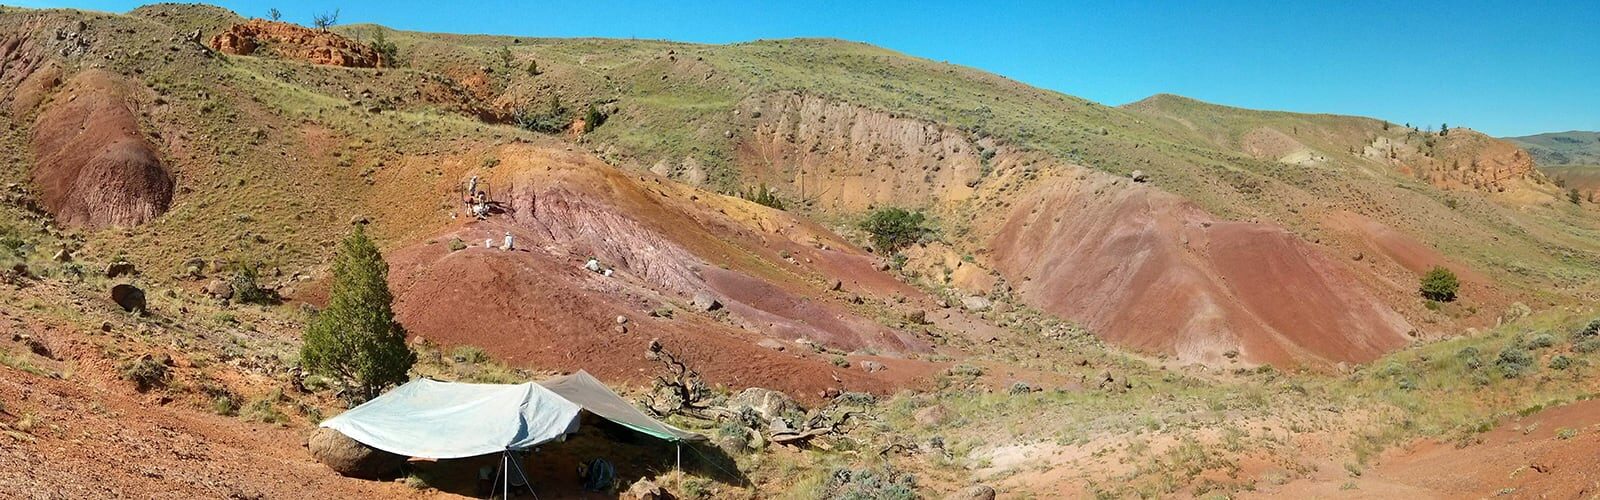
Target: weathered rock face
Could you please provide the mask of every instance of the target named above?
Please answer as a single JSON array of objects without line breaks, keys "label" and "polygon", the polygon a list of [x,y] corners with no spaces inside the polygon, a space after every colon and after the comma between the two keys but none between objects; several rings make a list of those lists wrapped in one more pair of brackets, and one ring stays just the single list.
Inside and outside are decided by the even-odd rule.
[{"label": "weathered rock face", "polygon": [[382,55],[367,45],[351,40],[333,32],[316,30],[284,22],[255,19],[232,27],[213,36],[207,45],[220,52],[235,55],[254,55],[263,50],[278,58],[299,60],[317,64],[351,67],[384,67],[389,65],[390,61],[384,61]]},{"label": "weathered rock face", "polygon": [[983,174],[984,164],[993,158],[992,144],[970,138],[965,133],[926,122],[816,96],[792,94],[775,94],[742,103],[742,115],[756,117],[752,136],[740,146],[740,155],[749,166],[768,166],[769,171],[760,174],[775,185],[787,185],[792,192],[831,207],[858,210],[874,204],[919,205],[935,200],[958,201],[973,196],[973,187]]},{"label": "weathered rock face", "polygon": [[126,97],[126,90],[120,76],[100,70],[87,70],[72,77],[35,120],[32,144],[37,161],[33,170],[33,181],[41,188],[43,205],[61,222],[69,225],[93,227],[139,225],[166,212],[172,198],[174,181],[163,166],[157,153],[138,128],[138,121]]},{"label": "weathered rock face", "polygon": [[376,479],[386,476],[396,471],[404,464],[406,457],[375,449],[354,440],[333,429],[319,427],[309,438],[308,446],[313,457],[342,475],[349,477]]}]

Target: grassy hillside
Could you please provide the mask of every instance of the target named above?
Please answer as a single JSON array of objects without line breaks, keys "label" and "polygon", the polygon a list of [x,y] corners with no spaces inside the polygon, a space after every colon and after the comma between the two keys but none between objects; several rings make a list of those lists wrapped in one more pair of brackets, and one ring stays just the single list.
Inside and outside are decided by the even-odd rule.
[{"label": "grassy hillside", "polygon": [[1516,137],[1507,137],[1503,139],[1514,143],[1527,150],[1541,166],[1584,165],[1600,165],[1600,132],[1586,131],[1567,131]]},{"label": "grassy hillside", "polygon": [[[1,340],[0,435],[4,448],[72,467],[7,468],[5,484],[109,483],[122,492],[185,490],[200,496],[296,496],[285,483],[338,494],[430,495],[427,473],[373,487],[317,468],[299,446],[275,448],[271,467],[201,456],[205,462],[253,472],[240,492],[218,490],[229,468],[193,474],[186,443],[229,442],[213,455],[249,457],[268,443],[237,438],[258,429],[285,440],[343,406],[335,391],[300,373],[295,355],[334,244],[354,220],[367,219],[404,276],[435,262],[471,263],[422,291],[463,338],[490,327],[495,335],[442,348],[421,342],[418,375],[483,382],[523,382],[572,359],[629,358],[610,367],[620,381],[649,379],[639,354],[650,340],[712,339],[683,348],[718,378],[713,397],[804,378],[802,399],[857,404],[857,420],[808,445],[778,446],[737,420],[684,422],[712,435],[727,462],[684,456],[688,476],[648,469],[679,497],[888,497],[916,490],[936,496],[980,481],[1016,497],[1296,496],[1301,481],[1378,497],[1429,492],[1457,496],[1572,493],[1546,485],[1574,475],[1527,473],[1528,464],[1405,475],[1406,449],[1441,443],[1470,455],[1492,430],[1521,425],[1544,408],[1594,398],[1600,347],[1588,326],[1600,295],[1600,225],[1594,202],[1568,203],[1552,181],[1519,168],[1520,150],[1466,129],[1440,134],[1359,117],[1244,110],[1165,94],[1114,108],[967,68],[841,40],[805,39],[710,45],[655,41],[429,34],[356,24],[332,29],[354,40],[383,36],[397,45],[397,66],[338,68],[263,55],[225,56],[197,44],[245,19],[209,6],[159,4],[116,15],[61,10],[0,12],[6,109],[0,140],[0,318],[17,333]],[[1420,330],[1405,347],[1363,365],[1251,367],[1233,351],[1211,366],[1192,366],[1166,353],[1129,353],[1022,300],[990,259],[999,228],[1030,199],[1072,179],[1089,179],[1078,202],[1090,207],[1131,191],[1130,206],[1171,208],[1154,224],[1133,209],[1123,222],[1149,231],[1108,233],[1117,242],[1166,237],[1175,262],[1195,261],[1189,235],[1229,224],[1286,229],[1303,250],[1349,270],[1352,286],[1391,306]],[[51,91],[34,109],[11,109],[39,61],[58,63],[66,76],[98,65],[127,83],[139,133],[157,148],[178,184],[170,211],[137,228],[63,228],[37,207],[32,136],[39,110],[76,97]],[[871,242],[855,225],[866,210],[891,205],[925,209],[935,221],[930,240],[898,255],[860,251]],[[779,338],[776,325],[829,326],[842,318],[910,336],[930,348],[898,357],[873,344],[846,350],[811,337]],[[482,174],[524,211],[479,226],[456,218],[462,177]],[[254,263],[287,304],[220,302],[201,288]],[[754,299],[704,307],[649,283],[653,272],[688,290],[710,275]],[[1442,263],[1458,270],[1465,283],[1460,301],[1441,303],[1417,297],[1417,268]],[[1574,456],[1590,449],[1594,418],[1569,428],[1517,430]],[[106,287],[126,280],[149,291],[151,315],[129,314],[106,300]],[[538,132],[518,124],[553,105],[567,126],[594,108],[605,123]],[[102,460],[80,435],[114,435],[153,453]],[[789,204],[782,212],[716,193],[745,193],[766,182]],[[519,252],[491,252],[476,243],[519,229]],[[97,271],[122,258],[138,264],[139,275],[112,279]],[[580,270],[586,257],[606,252],[617,277]],[[1109,283],[1147,256],[1112,253]],[[494,308],[496,326],[449,301]],[[605,252],[567,254],[585,238]],[[1026,260],[1085,250],[1046,247]],[[161,385],[139,388],[153,362]],[[587,343],[548,341],[561,329]],[[875,197],[842,196],[841,187],[873,192]],[[819,196],[804,178],[837,191]],[[1043,212],[1042,221],[1084,215]],[[154,423],[177,418],[181,432]]]}]

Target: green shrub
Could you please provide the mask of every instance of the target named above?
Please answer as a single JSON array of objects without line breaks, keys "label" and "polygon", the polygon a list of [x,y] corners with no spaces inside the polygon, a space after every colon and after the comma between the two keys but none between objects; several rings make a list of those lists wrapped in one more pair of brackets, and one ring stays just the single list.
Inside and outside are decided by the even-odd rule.
[{"label": "green shrub", "polygon": [[1508,379],[1517,378],[1533,371],[1536,367],[1536,362],[1532,355],[1524,348],[1513,344],[1501,351],[1496,361],[1496,366],[1503,377]]},{"label": "green shrub", "polygon": [[513,121],[517,126],[531,131],[550,134],[559,133],[565,130],[571,122],[571,112],[560,101],[558,96],[552,95],[548,105],[541,111],[534,110],[531,104],[513,113]]},{"label": "green shrub", "polygon": [[1479,351],[1476,347],[1468,346],[1460,350],[1456,355],[1467,368],[1475,370],[1482,366],[1482,362]]},{"label": "green shrub", "polygon": [[1586,325],[1580,328],[1573,333],[1574,342],[1575,341],[1600,337],[1600,319],[1597,319],[1590,322]]},{"label": "green shrub", "polygon": [[761,205],[780,210],[785,210],[785,205],[782,199],[764,183],[761,183],[758,188],[754,188],[741,194],[741,198]]},{"label": "green shrub", "polygon": [[385,65],[389,67],[400,67],[402,64],[399,57],[398,48],[393,42],[388,40],[385,31],[382,27],[376,27],[371,35],[372,38],[368,45],[375,51],[379,53]]},{"label": "green shrub", "polygon": [[841,468],[833,470],[818,493],[817,497],[844,500],[911,500],[917,498],[915,477],[908,473],[898,472],[886,466],[879,468]]},{"label": "green shrub", "polygon": [[1459,288],[1459,280],[1453,272],[1441,266],[1435,266],[1422,277],[1420,290],[1422,295],[1429,300],[1448,302],[1456,299]]},{"label": "green shrub", "polygon": [[932,229],[926,226],[926,219],[923,213],[910,211],[900,208],[893,207],[876,210],[860,223],[861,228],[869,233],[874,244],[882,254],[890,254],[903,247],[920,242],[932,233]]},{"label": "green shrub", "polygon": [[1533,336],[1526,341],[1526,346],[1531,349],[1542,349],[1550,347],[1555,344],[1555,337],[1547,333],[1542,333]]},{"label": "green shrub", "polygon": [[452,353],[452,357],[456,362],[472,364],[477,364],[489,361],[489,357],[480,347],[464,345],[454,349]]},{"label": "green shrub", "polygon": [[448,245],[449,250],[453,252],[462,250],[466,248],[466,244],[458,237],[452,238]]},{"label": "green shrub", "polygon": [[1550,368],[1557,370],[1565,370],[1571,367],[1574,363],[1571,357],[1563,355],[1557,355],[1552,357],[1549,363]]},{"label": "green shrub", "polygon": [[249,266],[240,266],[231,279],[230,284],[233,290],[233,300],[238,303],[267,304],[274,302],[275,298],[271,292],[261,287],[258,282],[259,278],[258,266],[251,265]]},{"label": "green shrub", "polygon": [[1600,338],[1589,338],[1576,342],[1573,347],[1573,351],[1580,353],[1590,353],[1600,351]]}]

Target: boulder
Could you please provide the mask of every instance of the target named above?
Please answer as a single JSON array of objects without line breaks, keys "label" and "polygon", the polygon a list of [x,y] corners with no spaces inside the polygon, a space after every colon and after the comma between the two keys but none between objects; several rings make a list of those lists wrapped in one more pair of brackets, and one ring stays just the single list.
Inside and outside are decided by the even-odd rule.
[{"label": "boulder", "polygon": [[866,360],[858,363],[859,367],[868,372],[880,372],[885,370],[886,366],[880,362],[872,360]]},{"label": "boulder", "polygon": [[[1132,181],[1142,183],[1148,181],[1148,175],[1141,170],[1135,170],[1130,173],[1130,177]],[[991,496],[992,499],[992,493]]]},{"label": "boulder", "polygon": [[144,292],[140,289],[130,284],[119,284],[112,287],[110,291],[110,296],[112,300],[126,311],[144,314],[147,310],[146,298]]},{"label": "boulder", "polygon": [[804,408],[787,395],[778,391],[756,387],[752,387],[744,390],[729,400],[728,406],[736,412],[740,412],[744,408],[749,408],[764,419],[769,421],[788,414],[799,413],[804,413]]},{"label": "boulder", "polygon": [[106,278],[115,278],[120,276],[133,274],[136,270],[135,264],[124,261],[118,261],[107,265],[104,273]]},{"label": "boulder", "polygon": [[333,429],[320,427],[311,434],[308,443],[309,450],[314,458],[343,476],[368,479],[378,479],[396,472],[404,465],[407,457],[375,449],[352,439]]},{"label": "boulder", "polygon": [[913,310],[905,314],[905,319],[907,323],[915,325],[924,325],[929,323],[927,319],[927,314],[925,310],[917,309],[919,310]]},{"label": "boulder", "polygon": [[763,339],[757,343],[758,346],[779,351],[785,351],[786,347],[783,342],[773,339],[767,338],[769,339]]},{"label": "boulder", "polygon": [[651,480],[646,478],[641,478],[627,488],[621,498],[632,500],[657,500],[666,498],[664,491],[658,484]]},{"label": "boulder", "polygon": [[950,413],[944,406],[936,404],[916,411],[912,416],[919,426],[929,428],[939,426],[948,420]]},{"label": "boulder", "polygon": [[969,311],[978,312],[985,311],[991,308],[994,304],[989,299],[979,296],[969,296],[962,299],[961,302],[964,308]]},{"label": "boulder", "polygon": [[208,295],[220,301],[226,301],[231,299],[234,292],[232,286],[228,282],[220,280],[213,280],[204,287],[204,292]]},{"label": "boulder", "polygon": [[723,306],[716,297],[707,292],[700,292],[695,294],[692,300],[692,304],[696,310],[706,312],[715,311]]},{"label": "boulder", "polygon": [[996,492],[992,487],[981,484],[975,484],[962,489],[946,497],[946,500],[994,500],[996,497]]}]

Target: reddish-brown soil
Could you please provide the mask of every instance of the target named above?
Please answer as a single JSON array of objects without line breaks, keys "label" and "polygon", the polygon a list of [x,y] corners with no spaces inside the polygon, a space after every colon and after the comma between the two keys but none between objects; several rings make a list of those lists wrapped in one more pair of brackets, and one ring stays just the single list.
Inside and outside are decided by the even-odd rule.
[{"label": "reddish-brown soil", "polygon": [[1143,351],[1173,354],[1184,361],[1220,363],[1233,351],[1244,361],[1256,363],[1324,365],[1343,361],[1364,362],[1405,344],[1407,320],[1373,297],[1341,264],[1284,229],[1272,225],[1221,221],[1173,195],[1105,175],[1089,174],[1045,183],[1017,204],[993,243],[997,265],[1027,302],[1083,322],[1108,340]]},{"label": "reddish-brown soil", "polygon": [[137,225],[161,215],[171,203],[174,181],[163,166],[158,153],[139,130],[138,121],[127,99],[124,84],[117,75],[99,70],[86,70],[72,77],[38,115],[34,125],[32,145],[36,159],[33,174],[34,182],[41,188],[43,205],[63,223],[82,226]]},{"label": "reddish-brown soil", "polygon": [[[514,145],[499,155],[507,160],[491,176],[507,211],[486,221],[453,226],[423,242],[390,253],[399,317],[413,334],[447,345],[474,344],[513,364],[559,370],[585,369],[611,381],[644,382],[655,374],[656,365],[642,356],[652,337],[682,353],[713,382],[735,387],[764,386],[811,398],[829,388],[883,393],[915,381],[935,368],[932,364],[903,358],[930,349],[926,338],[879,323],[872,312],[931,306],[933,300],[874,268],[875,259],[814,224],[779,211],[650,176],[628,175],[584,156]],[[851,361],[878,360],[889,369],[870,373],[857,366],[834,366],[832,354],[814,352],[810,344],[848,354]],[[693,306],[695,296],[712,296],[724,306],[707,314]],[[581,268],[591,255],[616,274],[608,277]],[[518,250],[484,249],[485,239],[501,247],[506,231],[514,234]],[[447,246],[457,237],[469,247],[452,253]],[[653,317],[650,312],[672,308],[672,318]],[[626,317],[625,333],[617,333],[617,316]],[[830,290],[836,278],[841,290]]]},{"label": "reddish-brown soil", "polygon": [[150,399],[111,388],[88,387],[77,381],[55,380],[0,366],[0,422],[15,428],[23,418],[31,420],[29,432],[0,432],[0,496],[38,497],[157,498],[221,498],[390,497],[418,495],[416,491],[397,483],[354,480],[341,477],[313,459],[302,445],[306,439],[299,431],[151,403]]},{"label": "reddish-brown soil", "polygon": [[1299,498],[1332,496],[1434,498],[1485,498],[1503,496],[1510,498],[1591,498],[1600,493],[1600,416],[1600,401],[1588,400],[1548,410],[1523,418],[1507,422],[1480,437],[1480,442],[1461,448],[1454,443],[1425,440],[1385,454],[1378,465],[1358,478],[1315,477],[1257,491],[1266,496]]},{"label": "reddish-brown soil", "polygon": [[212,37],[208,44],[211,48],[224,53],[236,55],[253,55],[265,50],[277,58],[305,61],[316,64],[350,67],[387,67],[391,62],[383,60],[382,55],[368,45],[351,40],[333,32],[312,29],[284,22],[255,19],[234,26]]}]

